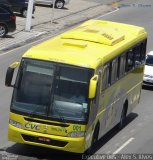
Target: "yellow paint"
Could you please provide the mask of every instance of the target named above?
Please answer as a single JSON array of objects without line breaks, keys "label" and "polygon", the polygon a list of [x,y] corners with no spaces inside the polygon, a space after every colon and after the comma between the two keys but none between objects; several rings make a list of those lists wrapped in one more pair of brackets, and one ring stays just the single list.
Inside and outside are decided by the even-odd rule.
[{"label": "yellow paint", "polygon": [[94,20],[89,20],[78,27],[64,33],[60,35],[50,39],[44,42],[33,47],[24,54],[22,58],[30,58],[51,61],[58,62],[73,65],[89,68],[95,69],[101,62],[103,59],[103,63],[110,60],[120,52],[128,48],[141,39],[145,39],[143,38],[147,36],[147,34],[144,29],[144,28],[136,26],[108,21]]}]

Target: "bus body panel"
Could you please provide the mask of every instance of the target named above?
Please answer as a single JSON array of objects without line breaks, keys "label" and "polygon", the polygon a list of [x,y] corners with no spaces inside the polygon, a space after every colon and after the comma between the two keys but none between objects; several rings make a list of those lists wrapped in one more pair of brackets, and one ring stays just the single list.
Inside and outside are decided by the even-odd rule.
[{"label": "bus body panel", "polygon": [[[37,146],[45,147],[55,149],[71,152],[78,153],[82,153],[86,150],[84,149],[85,143],[84,138],[71,138],[58,136],[54,136],[52,135],[48,136],[48,135],[35,132],[32,132],[19,129],[11,125],[9,125],[9,129],[8,138],[9,141],[13,141],[19,143],[27,144]],[[52,143],[53,140],[53,145],[47,144],[43,144],[43,142],[36,142],[36,139],[38,139],[38,137],[48,140],[49,138]],[[26,139],[30,138],[29,139],[29,140]],[[60,142],[60,147],[59,145]],[[24,139],[23,137],[24,135]],[[59,146],[56,146],[57,145]]]},{"label": "bus body panel", "polygon": [[[19,143],[23,143],[33,145],[51,148],[67,151],[71,152],[82,153],[84,152],[85,148],[84,149],[85,143],[85,137],[79,137],[81,138],[75,137],[77,138],[71,137],[67,137],[68,134],[73,131],[77,128],[81,128],[81,132],[85,130],[85,125],[75,124],[69,124],[69,126],[67,127],[62,127],[55,125],[57,124],[51,125],[38,123],[34,122],[26,121],[25,118],[28,118],[17,114],[11,113],[10,114],[10,119],[15,121],[20,122],[22,127],[20,128],[15,127],[9,124],[8,136],[8,140],[10,141],[14,141]],[[44,121],[44,123],[47,122],[52,122],[50,121]],[[38,126],[39,124],[39,128]],[[40,137],[40,141],[39,139]]]}]

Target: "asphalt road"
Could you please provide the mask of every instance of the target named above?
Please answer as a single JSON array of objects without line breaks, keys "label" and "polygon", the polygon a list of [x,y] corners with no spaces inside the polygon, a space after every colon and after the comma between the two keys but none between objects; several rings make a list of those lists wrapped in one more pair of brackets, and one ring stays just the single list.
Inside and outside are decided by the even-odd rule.
[{"label": "asphalt road", "polygon": [[[152,107],[153,89],[147,88],[142,90],[141,101],[140,103],[127,120],[127,125],[119,132],[114,129],[112,130],[104,137],[97,143],[93,150],[93,152],[97,154],[128,153],[138,154],[145,153],[153,153],[153,111]],[[48,160],[79,160],[80,158],[78,155],[52,150],[35,147],[29,147],[19,144],[12,143],[7,141],[7,128],[9,112],[9,108],[11,97],[12,89],[4,86],[5,73],[9,64],[20,59],[22,54],[29,48],[34,44],[31,44],[14,50],[10,51],[4,55],[0,55],[0,103],[0,109],[1,107],[0,116],[0,153],[12,153],[19,156],[18,160],[22,159],[31,160],[35,159]],[[117,11],[102,17],[99,19],[104,19],[121,22],[143,26],[145,27],[149,34],[148,43],[147,51],[153,50],[152,42],[153,34],[152,30],[153,22],[153,0],[127,0],[121,3],[121,8]],[[5,152],[2,151],[5,150]]]}]

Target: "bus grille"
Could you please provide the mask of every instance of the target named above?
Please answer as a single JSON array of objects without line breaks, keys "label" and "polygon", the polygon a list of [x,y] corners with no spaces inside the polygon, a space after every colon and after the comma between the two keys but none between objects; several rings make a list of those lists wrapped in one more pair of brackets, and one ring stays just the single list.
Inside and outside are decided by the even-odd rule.
[{"label": "bus grille", "polygon": [[60,141],[47,138],[48,139],[51,141],[41,141],[40,142],[39,137],[29,136],[31,135],[26,135],[22,134],[23,139],[26,141],[38,143],[43,144],[51,145],[61,147],[67,146],[65,145],[69,142]]},{"label": "bus grille", "polygon": [[29,122],[29,121],[32,122],[40,123],[50,125],[58,126],[65,127],[69,127],[69,125],[68,124],[64,124],[52,122],[42,121],[44,120],[38,120],[30,118],[28,118],[24,117],[25,120]]}]

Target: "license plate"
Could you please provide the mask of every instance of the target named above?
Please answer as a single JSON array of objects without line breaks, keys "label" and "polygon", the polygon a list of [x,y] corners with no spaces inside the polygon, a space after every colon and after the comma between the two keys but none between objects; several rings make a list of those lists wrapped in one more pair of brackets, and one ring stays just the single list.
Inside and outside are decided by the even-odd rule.
[{"label": "license plate", "polygon": [[38,140],[42,142],[48,142],[48,144],[51,140],[48,138],[42,137],[38,137]]}]

